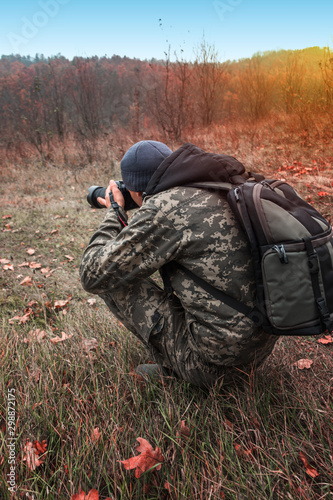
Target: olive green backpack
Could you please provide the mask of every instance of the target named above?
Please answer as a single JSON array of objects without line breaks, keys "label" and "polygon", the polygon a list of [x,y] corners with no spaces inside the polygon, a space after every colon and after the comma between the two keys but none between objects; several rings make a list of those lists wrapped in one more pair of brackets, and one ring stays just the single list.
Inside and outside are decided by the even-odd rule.
[{"label": "olive green backpack", "polygon": [[245,180],[237,179],[238,184],[208,182],[191,184],[192,186],[216,190],[227,191],[227,200],[246,234],[251,247],[257,290],[256,306],[252,309],[227,295],[209,284],[181,265],[176,265],[181,268],[199,285],[218,299],[248,316],[268,333],[280,335],[317,335],[333,329],[333,248],[332,227],[318,211],[302,199],[289,184],[281,180],[266,180],[261,175]]}]

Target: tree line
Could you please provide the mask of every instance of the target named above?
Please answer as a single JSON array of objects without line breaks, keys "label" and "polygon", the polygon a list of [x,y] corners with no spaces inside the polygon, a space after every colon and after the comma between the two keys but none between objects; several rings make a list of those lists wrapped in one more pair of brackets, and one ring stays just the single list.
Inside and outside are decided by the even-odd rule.
[{"label": "tree line", "polygon": [[128,131],[136,136],[147,135],[152,131],[156,131],[167,140],[179,142],[185,139],[188,132],[195,129],[205,129],[215,125],[223,125],[245,119],[252,123],[266,119],[276,113],[294,117],[305,130],[314,123],[312,116],[333,125],[333,54],[329,48],[314,47],[302,50],[259,53],[248,59],[221,62],[214,47],[203,41],[197,50],[193,61],[189,62],[176,55],[172,59],[169,51],[163,60],[142,60],[116,56],[109,58],[105,57],[75,58],[71,61],[60,55],[51,58],[37,57],[2,56],[0,62],[0,148],[10,154],[14,152],[23,155],[28,147],[45,159],[55,146],[65,142],[70,138],[75,141],[89,142],[120,129]]}]

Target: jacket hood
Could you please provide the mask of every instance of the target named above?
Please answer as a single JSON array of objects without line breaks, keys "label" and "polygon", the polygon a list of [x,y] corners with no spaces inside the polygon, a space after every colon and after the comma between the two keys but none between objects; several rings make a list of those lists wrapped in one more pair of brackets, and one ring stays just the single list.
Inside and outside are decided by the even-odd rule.
[{"label": "jacket hood", "polygon": [[146,189],[146,195],[153,195],[174,187],[187,185],[198,182],[225,182],[238,183],[239,177],[242,177],[242,182],[244,182],[244,177],[245,169],[241,162],[231,156],[221,154],[207,153],[198,147],[190,143],[186,143],[174,152],[163,161],[154,173],[149,182]]}]

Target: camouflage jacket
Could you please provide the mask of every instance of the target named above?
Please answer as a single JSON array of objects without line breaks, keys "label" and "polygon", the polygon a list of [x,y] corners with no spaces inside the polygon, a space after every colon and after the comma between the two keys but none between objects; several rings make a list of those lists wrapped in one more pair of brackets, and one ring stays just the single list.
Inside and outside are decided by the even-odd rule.
[{"label": "camouflage jacket", "polygon": [[[254,305],[255,287],[251,258],[246,238],[235,218],[224,195],[195,187],[177,186],[146,197],[142,206],[130,219],[127,227],[123,229],[113,209],[109,209],[100,227],[93,237],[84,253],[80,270],[83,287],[91,293],[100,294],[106,291],[111,294],[137,280],[146,278],[166,264],[172,261],[178,262],[214,286],[222,290],[232,297],[252,307]],[[195,335],[203,342],[208,332],[215,337],[217,351],[219,342],[225,350],[232,349],[233,344],[237,345],[237,352],[244,351],[252,344],[251,337],[256,337],[256,346],[261,335],[266,336],[263,332],[259,332],[250,319],[214,298],[195,283],[182,270],[176,270],[169,275],[174,292],[180,300],[185,311],[186,319]],[[212,350],[209,360],[214,363],[216,354]],[[226,338],[229,345],[225,346]],[[123,211],[122,216],[127,217]]]}]

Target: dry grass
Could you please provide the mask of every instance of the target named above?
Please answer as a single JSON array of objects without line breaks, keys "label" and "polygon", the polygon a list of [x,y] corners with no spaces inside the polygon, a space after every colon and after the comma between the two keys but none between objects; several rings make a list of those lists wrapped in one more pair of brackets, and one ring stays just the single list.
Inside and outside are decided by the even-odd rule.
[{"label": "dry grass", "polygon": [[[19,491],[13,498],[68,500],[81,486],[84,492],[96,487],[102,500],[108,496],[113,499],[226,499],[230,500],[285,499],[319,500],[332,498],[333,432],[333,345],[319,343],[317,338],[282,338],[261,370],[245,381],[228,388],[217,386],[207,393],[179,381],[142,385],[132,374],[133,367],[149,358],[138,341],[110,315],[99,298],[94,306],[86,302],[90,297],[81,289],[78,277],[78,267],[83,249],[104,213],[90,210],[85,201],[86,186],[98,183],[105,185],[110,177],[119,178],[119,149],[99,152],[114,163],[98,163],[80,168],[52,164],[46,165],[30,162],[12,165],[7,161],[2,170],[0,217],[11,214],[9,219],[2,219],[0,258],[8,258],[14,270],[1,270],[0,402],[0,498],[9,499],[7,476],[9,470],[8,427],[7,423],[8,387],[16,388],[16,483]],[[239,124],[237,130],[215,129],[208,135],[193,134],[186,138],[207,150],[234,154],[250,169],[289,179],[294,186],[332,221],[332,144],[301,145],[291,138],[284,144],[279,136],[274,137],[268,123],[253,131]],[[134,455],[137,437],[147,438],[154,447],[159,446],[165,459],[160,471],[148,472],[136,480],[133,472],[125,471],[119,461]],[[27,439],[48,442],[44,463],[31,472],[23,460],[23,449]],[[32,299],[32,313],[27,323],[9,322],[15,316],[22,316]],[[313,360],[312,368],[299,370],[294,362],[306,358]],[[34,261],[49,269],[49,274],[19,264]],[[54,345],[50,340],[63,332],[73,337]],[[44,330],[46,335],[40,342],[31,338],[31,331]],[[71,299],[66,309],[54,307],[57,300],[66,300],[70,294]],[[190,431],[188,438],[179,431],[184,420]],[[32,277],[32,286],[19,285],[25,276]],[[97,347],[90,351],[86,339],[96,339]],[[96,441],[92,432],[98,427],[102,436]],[[34,255],[27,254],[28,247],[36,250]]]}]

